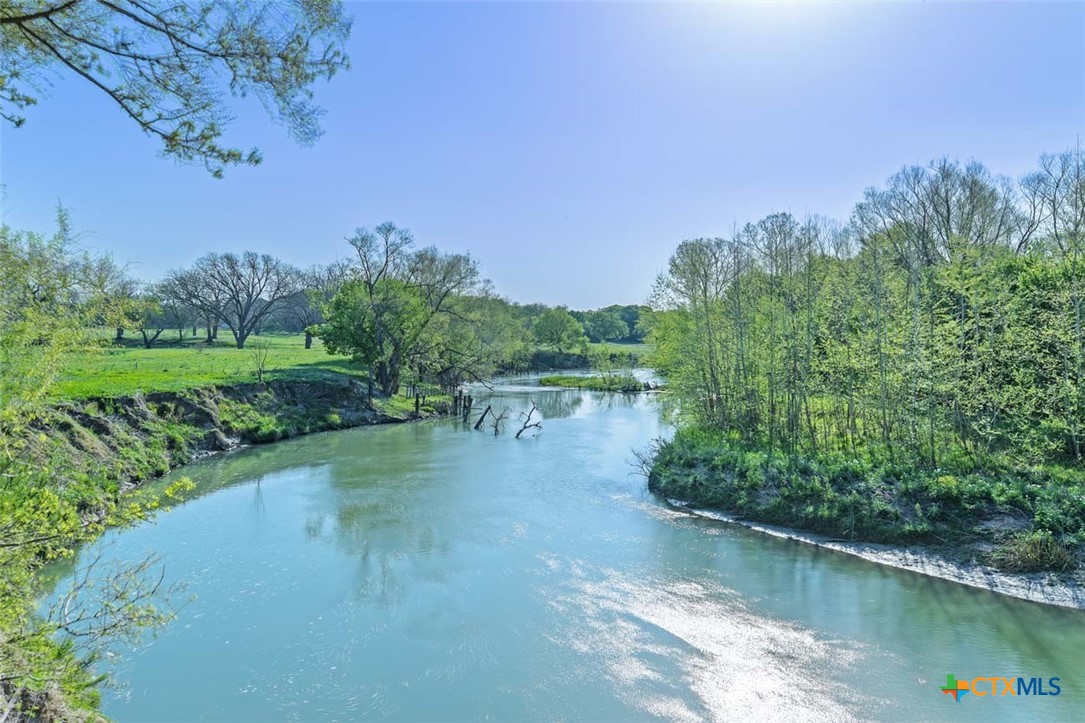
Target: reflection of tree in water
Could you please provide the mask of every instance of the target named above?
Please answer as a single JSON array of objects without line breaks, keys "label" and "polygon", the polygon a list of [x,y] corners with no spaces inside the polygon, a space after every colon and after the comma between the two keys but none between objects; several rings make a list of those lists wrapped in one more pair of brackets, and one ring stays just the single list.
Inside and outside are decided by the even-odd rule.
[{"label": "reflection of tree in water", "polygon": [[257,478],[253,487],[252,508],[253,518],[263,517],[266,511],[266,505],[264,499],[262,485],[263,478]]},{"label": "reflection of tree in water", "polygon": [[517,413],[529,410],[534,402],[545,419],[566,418],[593,411],[610,411],[659,404],[656,395],[636,393],[604,392],[566,388],[541,388],[533,391],[504,391],[500,389],[491,397],[481,397],[475,400],[470,422],[474,424],[482,410],[489,404],[497,411],[508,407],[512,414],[511,418],[516,419]]},{"label": "reflection of tree in water", "polygon": [[639,393],[607,392],[596,392],[594,400],[599,411],[610,411],[620,409],[630,409],[635,408],[645,403],[646,399],[646,395]]},{"label": "reflection of tree in water", "polygon": [[548,391],[533,392],[529,395],[510,395],[502,400],[517,410],[525,410],[530,409],[532,400],[536,404],[544,419],[548,418],[552,419],[570,417],[576,414],[585,402],[585,395],[577,391]]},{"label": "reflection of tree in water", "polygon": [[[571,417],[578,413],[590,409],[594,411],[607,411],[634,408],[643,404],[651,403],[647,395],[634,393],[604,392],[568,389],[568,390],[547,391],[540,394],[532,393],[531,397],[537,404],[544,416],[550,418]],[[526,408],[530,408],[530,402],[526,402]]]},{"label": "reflection of tree in water", "polygon": [[355,561],[358,575],[356,593],[359,599],[375,602],[383,607],[394,606],[405,594],[408,583],[419,580],[442,582],[445,578],[443,559],[448,557],[452,545],[439,528],[423,522],[405,510],[403,504],[390,504],[383,500],[349,501],[348,493],[339,497],[332,512],[313,511],[305,518],[305,530],[309,536],[332,544],[337,550]]},{"label": "reflection of tree in water", "polygon": [[446,578],[445,561],[452,547],[452,540],[432,515],[437,501],[430,498],[448,491],[438,492],[438,477],[431,472],[433,446],[420,439],[432,433],[418,425],[403,428],[374,430],[375,434],[364,439],[335,434],[329,442],[332,463],[326,486],[306,514],[303,524],[307,537],[324,541],[357,562],[357,597],[384,607],[394,607],[404,596],[410,583],[421,580],[441,582]]}]

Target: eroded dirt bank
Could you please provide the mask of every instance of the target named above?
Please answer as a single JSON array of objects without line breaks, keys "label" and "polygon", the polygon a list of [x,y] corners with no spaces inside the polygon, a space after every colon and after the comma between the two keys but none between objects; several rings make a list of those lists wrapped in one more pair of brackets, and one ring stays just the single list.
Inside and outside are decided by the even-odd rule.
[{"label": "eroded dirt bank", "polygon": [[668,504],[689,514],[726,523],[739,525],[765,534],[809,544],[862,558],[880,564],[947,580],[1026,600],[1070,608],[1085,609],[1085,583],[1080,574],[1028,573],[1005,573],[983,564],[953,560],[933,550],[917,546],[904,547],[873,543],[844,541],[813,533],[743,519],[721,512],[699,508],[679,500],[667,499]]},{"label": "eroded dirt bank", "polygon": [[[412,419],[415,415],[384,412],[380,400],[370,405],[363,385],[351,379],[318,381],[291,381],[216,387],[113,398],[92,399],[59,404],[33,424],[25,440],[25,452],[55,472],[57,485],[98,481],[114,488],[117,493],[206,455],[248,444],[266,443],[316,432]],[[437,413],[433,408],[424,408],[422,417]]]}]

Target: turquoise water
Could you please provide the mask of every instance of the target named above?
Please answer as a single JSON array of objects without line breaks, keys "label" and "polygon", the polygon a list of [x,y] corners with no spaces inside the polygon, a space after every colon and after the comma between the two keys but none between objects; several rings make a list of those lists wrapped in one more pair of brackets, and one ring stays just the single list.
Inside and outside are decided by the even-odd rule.
[{"label": "turquoise water", "polygon": [[[536,389],[524,378],[497,389],[494,406],[522,410],[537,402],[546,418],[541,435],[513,440],[516,425],[499,437],[449,421],[367,428],[318,435],[224,455],[182,470],[208,492],[159,516],[156,522],[106,535],[101,546],[105,557],[134,561],[150,550],[160,554],[168,581],[184,581],[195,597],[157,637],[120,651],[112,670],[120,685],[106,692],[103,711],[119,721],[342,721],[363,719],[496,720],[1085,720],[1085,614],[1014,600],[673,511],[654,499],[633,467],[633,452],[669,430],[654,397]],[[958,676],[1060,676],[1060,696],[953,700],[938,690],[950,671]]]}]

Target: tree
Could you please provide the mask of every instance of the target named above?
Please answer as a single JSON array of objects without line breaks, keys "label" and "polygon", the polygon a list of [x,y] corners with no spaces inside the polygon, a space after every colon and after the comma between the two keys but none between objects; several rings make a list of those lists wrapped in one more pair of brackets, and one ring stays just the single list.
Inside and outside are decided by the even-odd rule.
[{"label": "tree", "polygon": [[303,288],[286,299],[276,315],[283,330],[295,333],[301,332],[305,334],[305,348],[310,349],[312,345],[313,333],[317,326],[324,322],[323,308],[331,300],[350,274],[350,265],[343,262],[334,262],[324,266],[313,266],[301,272],[301,284]]},{"label": "tree", "polygon": [[[96,257],[84,256],[83,283],[87,293],[95,297],[99,305],[99,318],[95,320],[99,324],[115,329],[114,341],[119,344],[123,341],[126,328],[133,323],[133,313],[137,310],[140,285],[138,281],[130,275],[125,267],[117,263],[111,256],[105,255]],[[62,209],[59,214],[66,215]]]},{"label": "tree", "polygon": [[0,116],[17,127],[24,123],[23,110],[34,104],[56,68],[72,73],[106,93],[147,135],[160,139],[165,155],[184,161],[200,161],[218,178],[227,166],[242,163],[257,164],[261,157],[256,148],[246,153],[220,143],[231,117],[223,96],[227,87],[232,96],[255,95],[271,115],[302,144],[312,143],[321,133],[318,122],[322,110],[312,104],[312,86],[318,78],[328,79],[350,64],[343,48],[351,28],[340,3],[332,0],[294,0],[290,2],[161,2],[154,0],[5,0],[0,7],[0,37],[4,50],[4,66],[0,71]]},{"label": "tree", "polygon": [[584,330],[580,323],[571,315],[566,307],[561,306],[545,310],[533,323],[533,329],[537,342],[541,345],[548,345],[559,351],[581,344],[584,337]]},{"label": "tree", "polygon": [[42,403],[67,355],[88,342],[89,326],[102,315],[102,297],[89,270],[95,262],[78,250],[71,232],[67,212],[58,208],[56,233],[49,237],[33,232],[21,232],[0,224],[0,377],[0,441],[26,423]]},{"label": "tree", "polygon": [[199,318],[199,310],[183,302],[172,292],[168,284],[162,282],[154,286],[154,293],[161,306],[161,311],[168,328],[176,329],[178,334],[178,342],[183,341],[185,330],[192,326],[192,335],[195,336]]},{"label": "tree", "polygon": [[318,334],[329,352],[349,354],[370,369],[370,394],[374,383],[378,384],[382,393],[389,396],[399,391],[403,370],[430,370],[440,363],[442,352],[452,347],[442,341],[447,335],[457,298],[477,290],[479,273],[477,262],[468,255],[441,253],[432,247],[414,251],[413,235],[387,221],[371,231],[360,227],[348,241],[358,254],[358,263],[353,272],[354,278],[344,284],[325,309],[326,323],[321,326]]},{"label": "tree", "polygon": [[232,253],[204,255],[190,270],[170,272],[165,282],[170,294],[181,301],[199,309],[211,318],[226,325],[232,332],[237,348],[244,348],[245,342],[262,321],[283,304],[287,299],[301,290],[300,274],[295,268],[269,255],[248,251],[239,256]]},{"label": "tree", "polygon": [[151,349],[165,329],[170,327],[171,321],[164,310],[162,302],[152,287],[138,294],[135,300],[131,315],[135,328],[140,332],[144,348]]},{"label": "tree", "polygon": [[616,312],[604,310],[586,312],[583,324],[586,333],[592,341],[605,342],[623,338],[629,335],[629,327]]},{"label": "tree", "polygon": [[207,277],[202,275],[196,268],[182,270],[175,270],[168,273],[158,287],[158,293],[167,303],[182,308],[186,307],[192,310],[195,317],[194,324],[202,321],[205,328],[207,344],[211,344],[217,337],[217,332],[224,306],[221,290]]},{"label": "tree", "polygon": [[447,314],[438,319],[436,332],[428,337],[431,342],[427,363],[416,367],[420,381],[431,380],[451,394],[464,382],[485,382],[500,368],[521,368],[526,365],[532,349],[531,337],[513,315],[509,304],[485,289],[469,295],[457,295],[450,303]]},{"label": "tree", "polygon": [[614,339],[636,342],[642,341],[644,337],[644,333],[638,327],[642,311],[648,310],[650,307],[635,305],[612,305],[600,310],[617,315],[625,326],[625,331]]},{"label": "tree", "polygon": [[653,295],[650,363],[668,376],[668,387],[683,400],[683,413],[703,426],[725,430],[735,442],[789,455],[845,452],[850,458],[935,465],[968,459],[976,461],[1078,462],[1085,453],[1085,346],[1082,331],[1082,253],[1085,249],[1085,157],[1078,151],[1042,156],[1039,170],[1014,184],[974,163],[962,165],[942,160],[894,174],[884,187],[868,190],[844,229],[816,218],[801,222],[783,213],[747,225],[732,238],[687,240],[679,244]]}]

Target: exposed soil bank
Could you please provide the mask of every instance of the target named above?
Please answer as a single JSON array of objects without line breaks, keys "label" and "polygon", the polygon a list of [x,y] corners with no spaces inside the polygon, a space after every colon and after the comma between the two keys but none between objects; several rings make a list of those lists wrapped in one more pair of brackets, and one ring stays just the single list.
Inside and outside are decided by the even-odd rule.
[{"label": "exposed soil bank", "polygon": [[[92,399],[58,405],[34,425],[26,440],[28,453],[45,463],[57,474],[57,484],[100,480],[120,492],[198,458],[246,444],[266,443],[315,432],[414,419],[414,413],[386,413],[384,400],[368,401],[365,386],[352,379],[320,381],[290,381],[203,388],[180,392],[165,392],[127,397]],[[432,416],[440,411],[424,406],[419,417]]]},{"label": "exposed soil bank", "polygon": [[717,511],[702,509],[679,500],[667,499],[668,504],[692,515],[738,525],[780,538],[794,540],[862,558],[873,562],[970,586],[1021,599],[1070,608],[1085,609],[1085,582],[1080,574],[1029,573],[1015,574],[1005,573],[982,564],[952,560],[932,549],[916,546],[901,547],[874,543],[846,541],[784,527],[755,522]]}]

